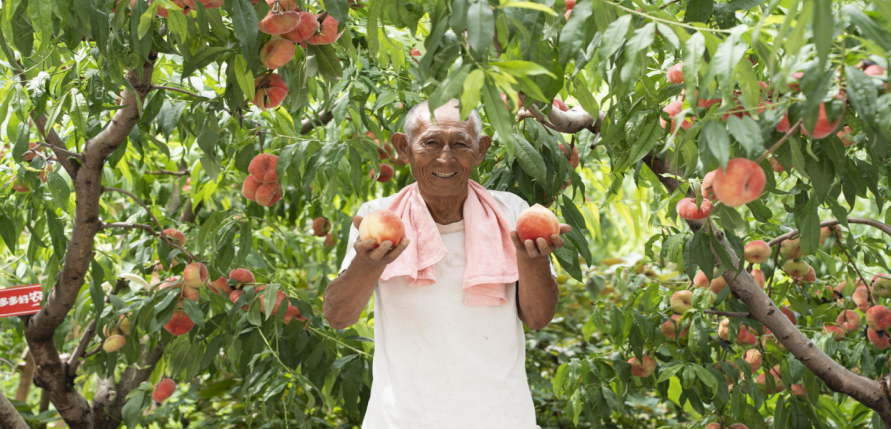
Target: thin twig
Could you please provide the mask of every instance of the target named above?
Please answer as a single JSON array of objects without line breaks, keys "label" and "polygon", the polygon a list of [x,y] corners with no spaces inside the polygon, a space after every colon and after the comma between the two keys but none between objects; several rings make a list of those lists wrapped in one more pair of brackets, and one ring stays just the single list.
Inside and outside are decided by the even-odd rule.
[{"label": "thin twig", "polygon": [[760,156],[756,161],[757,163],[761,163],[766,157],[780,147],[801,125],[803,120],[801,119],[793,125],[780,140],[775,143],[768,151]]},{"label": "thin twig", "polygon": [[777,272],[778,260],[780,251],[779,250],[779,243],[777,243],[774,252],[774,269],[766,289],[766,294],[769,298],[772,287],[772,283],[777,276],[776,270]]},{"label": "thin twig", "polygon": [[707,314],[721,315],[723,316],[732,317],[747,318],[754,319],[754,316],[747,312],[731,312],[715,310],[704,310],[703,312]]},{"label": "thin twig", "polygon": [[840,239],[837,243],[842,249],[847,257],[849,263],[854,269],[857,273],[860,279],[866,286],[868,301],[872,307],[876,305],[875,299],[873,298],[870,285],[863,276],[860,270],[857,266],[850,254],[847,248],[843,245]]},{"label": "thin twig", "polygon": [[[50,149],[58,154],[66,155],[68,157],[72,157],[77,159],[83,162],[83,157],[80,153],[69,151],[66,149],[60,148],[54,145],[48,143],[42,142],[36,142],[37,147],[34,148],[45,147]],[[33,149],[25,152],[26,153],[31,152],[36,154]]]},{"label": "thin twig", "polygon": [[96,354],[101,350],[102,350],[102,344],[97,344],[93,349],[83,355],[84,360],[89,358]]},{"label": "thin twig", "polygon": [[68,361],[68,374],[72,377],[76,375],[78,365],[80,360],[88,345],[92,340],[96,333],[97,320],[93,319],[88,325],[74,352],[72,354]]},{"label": "thin twig", "polygon": [[173,87],[153,85],[151,89],[154,90],[167,90],[181,93],[195,97],[202,98],[208,98],[192,92],[182,89]]},{"label": "thin twig", "polygon": [[[847,223],[859,224],[871,226],[880,230],[890,237],[891,237],[891,226],[888,225],[874,219],[851,217],[847,218]],[[790,232],[779,236],[768,242],[769,247],[780,243],[784,240],[789,239],[799,234],[799,229],[795,229]],[[820,227],[832,226],[840,224],[840,220],[834,219],[821,222]]]},{"label": "thin twig", "polygon": [[660,7],[660,10],[665,8],[673,4],[678,2],[680,0],[672,0]]},{"label": "thin twig", "polygon": [[178,171],[163,170],[162,168],[162,170],[154,171],[145,171],[145,174],[154,175],[168,175],[181,176],[185,176],[190,174],[190,171],[186,170]]},{"label": "thin twig", "polygon": [[[125,223],[121,222],[105,223],[103,222],[101,226],[104,229],[120,228],[125,229],[139,229],[147,232],[155,236],[161,237],[162,236],[166,237],[167,236],[156,231],[148,225],[133,223]],[[170,240],[169,242],[165,237],[165,241],[173,248],[180,250],[190,261],[200,261],[199,259],[179,245]]]},{"label": "thin twig", "polygon": [[[124,194],[134,199],[137,203],[143,207],[155,223],[159,231],[163,231],[163,228],[158,220],[152,212],[144,202],[133,194],[124,190],[118,188],[108,187],[104,187],[102,192],[116,192]],[[170,239],[165,234],[161,234],[161,238],[170,246]]]}]

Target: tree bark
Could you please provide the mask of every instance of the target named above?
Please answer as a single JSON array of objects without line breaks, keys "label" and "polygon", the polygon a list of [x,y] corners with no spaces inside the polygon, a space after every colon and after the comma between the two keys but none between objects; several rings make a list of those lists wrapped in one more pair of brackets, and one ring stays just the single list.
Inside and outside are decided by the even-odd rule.
[{"label": "tree bark", "polygon": [[[818,348],[783,314],[772,300],[757,286],[749,271],[735,269],[740,266],[738,257],[724,239],[724,235],[708,220],[693,221],[687,220],[688,225],[694,233],[705,227],[709,229],[730,256],[732,266],[727,267],[723,275],[733,295],[746,304],[752,317],[770,330],[778,341],[794,356],[826,384],[832,391],[844,394],[862,403],[879,414],[887,428],[891,428],[891,379],[887,375],[878,381],[866,378],[852,372],[835,361]],[[547,118],[555,130],[572,134],[586,127],[578,128],[581,123],[600,124],[592,118],[580,119],[574,108],[567,113],[553,108]],[[642,161],[654,172],[669,192],[679,189],[680,182],[675,177],[676,173],[651,152]],[[891,228],[878,222],[851,218],[848,222],[867,224],[878,228],[891,236]],[[530,118],[543,119],[540,113],[536,116],[532,108],[526,115],[523,110],[518,119]],[[713,247],[711,248],[716,264],[722,264]],[[824,222],[825,226],[837,224],[835,220]],[[791,237],[793,233],[789,233],[773,241]]]},{"label": "tree bark", "polygon": [[24,360],[25,360],[15,397],[16,400],[22,402],[26,402],[33,382],[33,378],[35,370],[35,362],[30,352],[26,350]]},{"label": "tree bark", "polygon": [[54,337],[54,331],[61,325],[76,302],[94,254],[93,246],[96,233],[101,229],[100,208],[99,200],[102,193],[102,171],[107,157],[123,143],[140,117],[137,105],[151,89],[151,82],[156,54],[150,53],[150,60],[144,64],[141,74],[131,70],[126,77],[137,93],[123,90],[121,105],[125,107],[115,112],[106,128],[86,143],[82,156],[82,164],[73,178],[76,202],[72,225],[72,231],[62,270],[54,287],[41,311],[24,319],[24,332],[37,367],[34,383],[47,391],[52,402],[65,422],[73,429],[92,429],[92,415],[90,405],[79,392],[75,391],[74,376],[68,372],[68,363],[62,362]]},{"label": "tree bark", "polygon": [[9,400],[4,395],[0,394],[0,427],[7,429],[29,429],[27,424]]}]

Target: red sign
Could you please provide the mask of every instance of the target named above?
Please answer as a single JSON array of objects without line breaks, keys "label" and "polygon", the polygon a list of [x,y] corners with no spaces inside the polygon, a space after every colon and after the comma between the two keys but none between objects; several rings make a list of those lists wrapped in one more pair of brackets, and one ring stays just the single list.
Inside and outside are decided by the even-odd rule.
[{"label": "red sign", "polygon": [[0,317],[5,317],[32,314],[39,312],[41,308],[41,302],[43,298],[42,288],[40,284],[36,284],[3,289],[0,289]]}]

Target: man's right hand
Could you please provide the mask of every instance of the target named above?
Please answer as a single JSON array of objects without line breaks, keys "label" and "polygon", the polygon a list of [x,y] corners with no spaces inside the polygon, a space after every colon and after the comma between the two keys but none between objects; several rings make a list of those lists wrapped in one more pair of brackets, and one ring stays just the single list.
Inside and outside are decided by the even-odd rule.
[{"label": "man's right hand", "polygon": [[[376,241],[372,239],[362,241],[357,240],[353,247],[357,253],[356,258],[371,266],[384,267],[398,258],[407,247],[410,241],[408,238],[403,238],[397,246],[393,247],[393,243],[389,241],[385,241],[376,247]],[[363,217],[359,216],[353,216],[353,225],[358,229]]]}]

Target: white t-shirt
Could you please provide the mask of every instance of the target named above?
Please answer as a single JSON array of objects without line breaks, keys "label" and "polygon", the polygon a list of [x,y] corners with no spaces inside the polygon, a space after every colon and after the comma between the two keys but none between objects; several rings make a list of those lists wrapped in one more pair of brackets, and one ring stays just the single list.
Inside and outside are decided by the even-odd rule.
[{"label": "white t-shirt", "polygon": [[[466,265],[464,221],[447,225],[437,225],[442,241],[449,253],[435,265],[437,283],[428,286],[410,287],[405,276],[378,283],[374,295],[374,329],[375,343],[371,394],[362,429],[537,429],[534,407],[525,371],[525,347],[523,326],[518,316],[515,284],[505,284],[508,302],[501,306],[464,306],[463,277]],[[529,205],[516,195],[507,192],[489,191],[500,206],[511,225],[515,225],[517,215]],[[365,216],[376,210],[389,208],[393,196],[364,203],[356,214]],[[348,268],[356,253],[353,247],[359,232],[353,226],[341,272]]]}]

